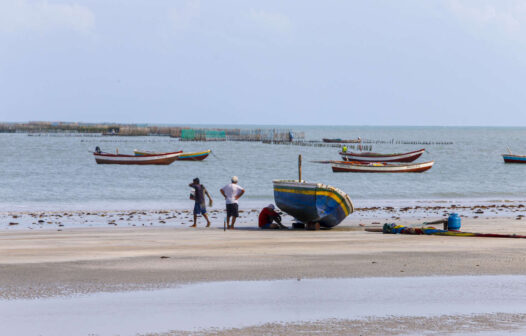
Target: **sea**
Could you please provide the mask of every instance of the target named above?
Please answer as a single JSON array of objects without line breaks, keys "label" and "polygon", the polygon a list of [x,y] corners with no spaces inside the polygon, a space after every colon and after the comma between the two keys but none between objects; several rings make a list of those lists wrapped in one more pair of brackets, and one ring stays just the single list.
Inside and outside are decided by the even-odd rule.
[{"label": "sea", "polygon": [[[428,205],[440,203],[461,205],[508,202],[526,202],[526,165],[504,163],[501,155],[509,149],[518,154],[526,154],[526,127],[395,127],[359,126],[201,125],[208,127],[256,129],[261,128],[291,129],[305,134],[305,140],[312,141],[328,138],[350,139],[359,137],[381,142],[371,144],[374,152],[388,153],[413,151],[422,148],[427,150],[417,162],[435,160],[432,170],[422,173],[389,174],[333,173],[330,165],[313,162],[321,160],[339,160],[339,148],[274,144],[255,142],[185,142],[164,136],[117,137],[71,134],[0,134],[0,211],[118,210],[139,209],[176,209],[191,208],[189,183],[196,177],[206,186],[215,202],[214,207],[222,207],[223,201],[219,189],[228,183],[233,175],[239,176],[239,184],[247,191],[240,201],[240,207],[256,208],[273,202],[272,181],[278,179],[298,179],[298,156],[302,155],[302,178],[307,181],[332,185],[345,191],[353,201],[355,207]],[[167,166],[97,165],[92,153],[97,145],[105,152],[133,153],[134,149],[154,151],[200,151],[211,149],[213,153],[203,162],[176,162]]]}]

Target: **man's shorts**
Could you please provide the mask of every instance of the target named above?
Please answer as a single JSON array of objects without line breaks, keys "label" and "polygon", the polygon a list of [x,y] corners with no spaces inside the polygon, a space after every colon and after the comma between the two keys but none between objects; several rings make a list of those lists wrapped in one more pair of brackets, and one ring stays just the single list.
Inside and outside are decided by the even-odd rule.
[{"label": "man's shorts", "polygon": [[194,209],[194,215],[201,214],[206,214],[206,206],[205,204],[201,204],[197,202],[195,202]]},{"label": "man's shorts", "polygon": [[272,223],[267,223],[262,226],[261,229],[274,229],[274,228],[270,226],[274,223],[270,222]]},{"label": "man's shorts", "polygon": [[239,217],[238,209],[238,205],[237,203],[234,203],[230,204],[226,204],[226,207],[227,217]]}]

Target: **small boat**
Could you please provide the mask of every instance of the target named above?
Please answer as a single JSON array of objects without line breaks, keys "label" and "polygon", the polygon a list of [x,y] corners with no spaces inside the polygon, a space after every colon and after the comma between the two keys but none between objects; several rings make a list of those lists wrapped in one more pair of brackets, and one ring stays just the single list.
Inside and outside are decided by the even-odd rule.
[{"label": "small boat", "polygon": [[298,220],[304,223],[318,223],[323,227],[333,227],[337,225],[353,212],[353,205],[348,195],[341,190],[334,187],[318,183],[307,183],[303,181],[291,180],[274,180],[273,183],[275,204],[283,211]]},{"label": "small boat", "polygon": [[345,161],[351,161],[374,162],[412,162],[417,159],[424,153],[425,149],[421,149],[416,151],[404,153],[385,154],[368,152],[358,153],[349,152],[349,153],[340,152],[340,154]]},{"label": "small boat", "polygon": [[326,143],[361,143],[361,139],[360,138],[356,139],[343,139],[337,138],[333,139],[323,138],[322,141]]},{"label": "small boat", "polygon": [[156,154],[147,154],[139,156],[135,155],[115,154],[100,152],[95,151],[93,154],[95,158],[97,164],[116,164],[139,165],[168,165],[177,160],[178,156],[181,155],[182,151],[168,153]]},{"label": "small boat", "polygon": [[333,172],[350,172],[373,173],[400,173],[419,172],[423,172],[429,170],[433,165],[435,161],[430,161],[428,162],[419,163],[401,164],[394,163],[372,162],[347,162],[333,163],[332,168]]},{"label": "small boat", "polygon": [[[184,153],[184,152],[179,156],[178,156],[176,160],[181,161],[201,161],[205,159],[211,152],[211,150],[205,150],[207,151],[199,152],[192,152]],[[138,156],[141,156],[151,154],[162,154],[164,153],[160,153],[145,151],[134,150],[134,154]]]},{"label": "small boat", "polygon": [[502,156],[504,160],[505,163],[521,163],[526,164],[526,155],[505,154],[502,154]]},{"label": "small boat", "polygon": [[183,152],[177,159],[177,160],[196,161],[201,161],[205,159],[211,152],[211,150],[206,150],[208,151],[198,152],[193,152],[185,153]]}]

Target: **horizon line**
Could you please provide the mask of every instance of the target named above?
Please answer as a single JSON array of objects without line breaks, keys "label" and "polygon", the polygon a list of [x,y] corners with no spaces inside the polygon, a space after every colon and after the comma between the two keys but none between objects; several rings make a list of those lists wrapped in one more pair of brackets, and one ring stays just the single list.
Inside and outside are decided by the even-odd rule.
[{"label": "horizon line", "polygon": [[70,123],[91,124],[114,125],[139,125],[147,127],[150,126],[201,126],[277,126],[289,126],[312,127],[316,126],[333,127],[462,127],[485,128],[526,128],[526,125],[453,125],[417,125],[385,124],[282,124],[260,123],[181,123],[133,122],[103,121],[98,122],[54,120],[31,120],[27,121],[0,121],[0,123],[8,124],[12,124],[45,123]]}]

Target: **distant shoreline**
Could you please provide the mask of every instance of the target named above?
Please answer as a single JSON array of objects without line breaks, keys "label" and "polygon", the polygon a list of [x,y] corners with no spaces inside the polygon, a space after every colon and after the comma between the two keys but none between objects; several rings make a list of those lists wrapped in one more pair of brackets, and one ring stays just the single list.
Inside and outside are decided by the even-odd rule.
[{"label": "distant shoreline", "polygon": [[238,127],[200,127],[178,126],[159,126],[144,124],[102,123],[58,122],[54,122],[34,121],[36,122],[14,123],[0,123],[0,133],[27,133],[28,135],[37,134],[97,134],[105,136],[167,136],[184,140],[199,140],[203,141],[224,140],[239,140],[260,141],[267,140],[282,141],[296,139],[304,139],[304,133],[295,131],[288,128],[266,128],[242,129]]}]

